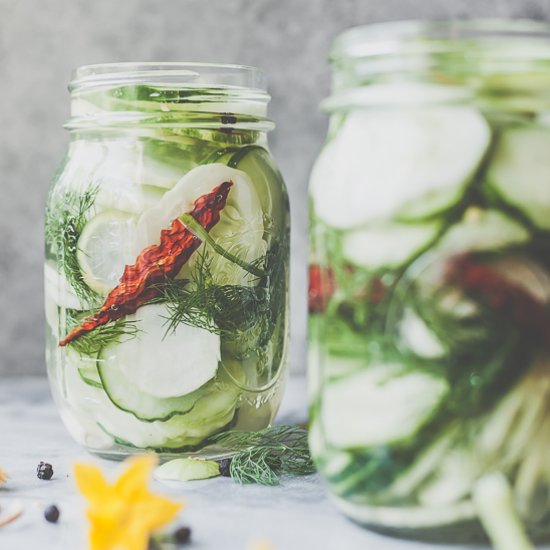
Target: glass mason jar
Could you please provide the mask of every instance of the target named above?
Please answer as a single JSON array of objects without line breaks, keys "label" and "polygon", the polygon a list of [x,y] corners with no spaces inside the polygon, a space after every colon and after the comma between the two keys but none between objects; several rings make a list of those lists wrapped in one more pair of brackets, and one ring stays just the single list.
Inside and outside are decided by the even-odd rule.
[{"label": "glass mason jar", "polygon": [[166,453],[200,451],[213,435],[228,430],[258,430],[270,425],[281,399],[287,347],[289,231],[289,209],[285,185],[267,147],[267,133],[274,125],[265,115],[269,98],[258,69],[238,66],[178,63],[97,65],[78,68],[71,83],[71,120],[66,126],[71,136],[69,150],[55,178],[47,203],[45,283],[48,371],[52,392],[71,435],[90,450],[112,458],[148,449]]},{"label": "glass mason jar", "polygon": [[465,21],[391,23],[350,29],[336,40],[332,57],[334,72],[332,96],[322,104],[331,117],[328,140],[313,169],[310,188],[311,205],[310,322],[311,447],[317,464],[340,508],[354,519],[373,528],[400,535],[453,541],[477,536],[486,513],[503,511],[520,516],[531,534],[549,530],[550,502],[550,195],[550,26],[533,22]]}]

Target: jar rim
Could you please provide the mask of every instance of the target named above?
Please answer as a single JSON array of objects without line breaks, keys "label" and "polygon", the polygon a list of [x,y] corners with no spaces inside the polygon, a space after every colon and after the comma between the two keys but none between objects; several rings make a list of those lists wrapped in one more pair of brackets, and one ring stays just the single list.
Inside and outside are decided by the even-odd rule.
[{"label": "jar rim", "polygon": [[118,62],[82,66],[73,71],[69,87],[71,95],[71,120],[64,126],[69,130],[82,130],[99,127],[122,128],[130,126],[155,127],[217,128],[226,126],[233,129],[268,131],[273,128],[273,123],[267,117],[267,105],[270,100],[263,71],[253,66],[215,63],[190,62]]},{"label": "jar rim", "polygon": [[407,20],[383,22],[352,27],[339,34],[334,41],[330,56],[332,61],[346,57],[351,58],[365,57],[399,53],[403,47],[416,41],[423,40],[422,47],[418,50],[428,52],[437,44],[440,48],[443,42],[461,42],[473,40],[510,39],[529,39],[544,42],[550,46],[550,23],[531,19],[480,18],[476,19],[445,19],[424,21],[420,20]]},{"label": "jar rim", "polygon": [[141,83],[154,85],[193,86],[224,88],[239,88],[246,90],[266,93],[267,89],[265,76],[262,70],[256,67],[246,65],[199,62],[116,62],[84,65],[73,70],[69,86],[69,91],[73,92],[97,86],[110,86]]},{"label": "jar rim", "polygon": [[[375,107],[381,105],[433,103],[462,103],[489,96],[493,107],[504,104],[507,96],[520,95],[524,99],[534,95],[545,107],[550,105],[550,23],[526,19],[453,19],[425,21],[411,20],[378,23],[349,28],[336,37],[330,56],[333,69],[332,94],[320,104],[323,111],[332,112],[358,107]],[[513,109],[522,109],[519,103]]]}]

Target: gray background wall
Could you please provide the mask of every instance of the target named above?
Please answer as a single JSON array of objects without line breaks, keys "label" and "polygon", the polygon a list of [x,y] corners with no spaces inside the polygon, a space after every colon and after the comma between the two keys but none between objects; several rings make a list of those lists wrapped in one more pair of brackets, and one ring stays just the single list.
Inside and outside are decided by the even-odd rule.
[{"label": "gray background wall", "polygon": [[316,107],[328,91],[329,69],[325,61],[332,38],[341,30],[352,25],[398,19],[464,17],[526,17],[550,19],[550,0],[121,0],[0,0],[0,375],[43,374],[42,251],[42,213],[49,180],[65,149],[67,137],[61,127],[67,117],[68,101],[66,86],[71,68],[82,64],[113,61],[152,60],[187,60],[243,63],[262,66],[268,75],[272,97],[271,114],[278,126],[271,138],[272,150],[288,182],[293,210],[293,369],[303,369],[305,344],[306,254],[306,189],[309,169],[323,141],[326,121]]}]

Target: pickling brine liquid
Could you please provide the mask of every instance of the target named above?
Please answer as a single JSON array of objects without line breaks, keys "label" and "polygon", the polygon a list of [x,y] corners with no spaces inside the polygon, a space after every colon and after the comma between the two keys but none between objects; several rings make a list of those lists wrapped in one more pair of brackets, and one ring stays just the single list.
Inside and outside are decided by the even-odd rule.
[{"label": "pickling brine liquid", "polygon": [[[234,84],[211,86],[222,66],[147,66],[148,81],[128,84],[126,79],[142,66],[127,65],[83,68],[77,71],[72,91],[71,145],[54,183],[47,204],[45,281],[48,371],[53,393],[64,420],[74,437],[91,451],[115,458],[145,449],[166,453],[203,452],[217,434],[230,430],[259,430],[271,424],[281,399],[287,350],[289,225],[288,204],[284,183],[267,150],[266,131],[273,126],[265,117],[266,92],[235,85],[243,80],[260,78],[254,69],[228,68],[225,77]],[[110,78],[108,87],[99,85],[106,73]]]},{"label": "pickling brine liquid", "polygon": [[445,85],[417,83],[373,84],[362,89],[361,104],[344,111],[334,106],[330,138],[316,162],[311,179],[311,224],[312,260],[309,268],[311,435],[312,452],[338,506],[352,518],[375,529],[401,535],[451,542],[481,538],[480,520],[489,533],[515,521],[536,537],[546,533],[550,524],[550,134],[547,98],[539,99],[536,85],[550,84],[550,74],[524,76],[522,96],[517,89],[518,76],[481,77],[470,74],[453,76],[464,87],[476,76],[478,89],[471,97]]}]

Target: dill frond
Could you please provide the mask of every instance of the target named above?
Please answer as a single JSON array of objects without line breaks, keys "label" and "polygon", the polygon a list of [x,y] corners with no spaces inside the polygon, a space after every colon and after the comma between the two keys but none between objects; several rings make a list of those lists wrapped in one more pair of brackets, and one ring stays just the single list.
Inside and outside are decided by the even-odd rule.
[{"label": "dill frond", "polygon": [[256,483],[266,485],[277,485],[280,481],[280,475],[307,475],[316,472],[309,450],[308,431],[297,426],[273,426],[257,432],[227,432],[218,435],[211,439],[218,447],[233,454],[230,465],[230,475],[235,481],[245,484]]},{"label": "dill frond", "polygon": [[[96,356],[107,345],[117,342],[122,342],[137,336],[139,332],[139,328],[136,321],[130,321],[123,318],[109,324],[100,326],[88,333],[84,334],[78,338],[69,342],[69,346],[81,355]],[[86,317],[94,312],[82,312],[74,310],[67,310],[67,325],[69,330],[81,323]]]},{"label": "dill frond", "polygon": [[211,267],[212,262],[204,253],[197,256],[196,268],[191,280],[166,280],[157,287],[161,295],[155,302],[165,302],[170,315],[166,319],[166,327],[167,333],[175,331],[177,327],[181,323],[205,329],[211,332],[222,335],[228,339],[235,339],[258,323],[260,316],[264,314],[267,308],[267,297],[262,287],[249,287],[233,285],[214,285]]},{"label": "dill frond", "polygon": [[97,186],[80,193],[68,191],[55,201],[51,202],[47,208],[45,224],[45,231],[46,241],[55,254],[58,267],[64,274],[83,306],[91,307],[100,304],[100,296],[86,284],[83,278],[77,256],[78,240],[88,220],[88,213],[92,209],[98,190]]}]

